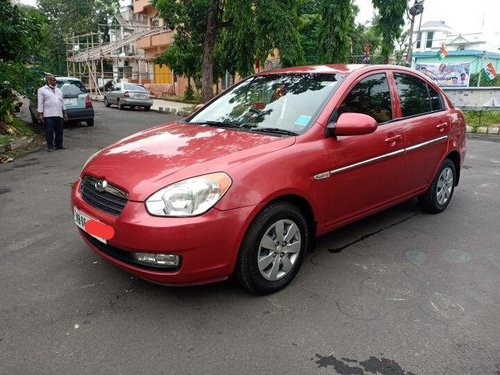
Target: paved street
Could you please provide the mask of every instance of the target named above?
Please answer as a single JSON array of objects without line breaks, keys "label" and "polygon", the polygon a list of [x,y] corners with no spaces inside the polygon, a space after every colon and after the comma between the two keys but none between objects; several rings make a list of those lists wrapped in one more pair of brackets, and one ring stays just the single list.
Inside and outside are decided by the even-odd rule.
[{"label": "paved street", "polygon": [[414,200],[320,238],[313,253],[309,254],[295,281],[284,290],[271,296],[257,297],[249,294],[232,281],[197,287],[163,287],[140,280],[112,266],[96,255],[80,238],[73,223],[70,202],[70,186],[89,156],[104,146],[135,132],[177,117],[158,113],[107,108],[97,102],[95,127],[72,126],[65,129],[65,143],[70,149],[48,153],[43,150],[0,166],[0,374],[421,374],[500,374],[500,143],[479,139],[470,139],[461,182],[448,209],[442,215],[426,215],[418,210]]}]

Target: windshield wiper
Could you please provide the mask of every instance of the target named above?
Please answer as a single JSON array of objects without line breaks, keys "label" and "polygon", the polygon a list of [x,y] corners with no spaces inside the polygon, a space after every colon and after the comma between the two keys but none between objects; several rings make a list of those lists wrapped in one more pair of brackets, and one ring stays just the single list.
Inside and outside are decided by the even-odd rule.
[{"label": "windshield wiper", "polygon": [[266,127],[264,128],[254,128],[250,130],[253,132],[257,132],[270,133],[282,135],[287,135],[294,136],[298,135],[298,133],[288,130],[277,128]]},{"label": "windshield wiper", "polygon": [[207,125],[216,127],[227,128],[236,128],[240,127],[240,125],[231,123],[227,123],[220,121],[200,121],[198,122],[188,122],[189,124],[202,125]]}]

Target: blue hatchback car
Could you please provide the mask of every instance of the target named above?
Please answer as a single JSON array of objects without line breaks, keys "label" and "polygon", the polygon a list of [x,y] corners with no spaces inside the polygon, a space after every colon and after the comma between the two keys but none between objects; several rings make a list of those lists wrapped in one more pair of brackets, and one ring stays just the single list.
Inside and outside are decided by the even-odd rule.
[{"label": "blue hatchback car", "polygon": [[[87,126],[94,126],[94,120],[95,114],[91,98],[80,79],[73,77],[56,77],[56,86],[62,90],[64,101],[68,116],[69,121],[82,121],[86,122]],[[36,100],[30,103],[29,107],[31,116],[33,123],[38,123],[38,117]]]},{"label": "blue hatchback car", "polygon": [[61,89],[63,93],[64,101],[68,116],[69,121],[85,121],[88,126],[93,126],[95,113],[92,103],[91,98],[82,82],[78,78],[72,77],[56,77],[56,81],[57,87]]}]

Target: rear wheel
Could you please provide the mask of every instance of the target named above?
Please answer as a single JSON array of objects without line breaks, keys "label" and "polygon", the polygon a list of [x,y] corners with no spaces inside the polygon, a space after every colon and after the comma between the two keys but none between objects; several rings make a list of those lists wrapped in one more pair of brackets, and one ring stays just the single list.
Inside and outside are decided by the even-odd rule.
[{"label": "rear wheel", "polygon": [[252,292],[258,294],[268,294],[273,293],[283,288],[292,281],[300,269],[309,240],[309,235],[307,223],[301,211],[295,206],[289,203],[279,202],[268,206],[261,211],[250,226],[243,241],[238,257],[235,274],[240,283]]},{"label": "rear wheel", "polygon": [[109,103],[107,98],[105,96],[104,101],[105,108],[106,107],[110,107],[110,103]]},{"label": "rear wheel", "polygon": [[433,180],[432,184],[424,194],[419,197],[419,203],[423,211],[430,213],[439,213],[445,210],[451,200],[454,190],[456,178],[456,169],[454,164],[450,159],[446,159]]},{"label": "rear wheel", "polygon": [[145,106],[144,109],[145,111],[149,111],[151,107],[149,106]]},{"label": "rear wheel", "polygon": [[124,108],[122,104],[120,102],[118,98],[117,100],[117,104],[119,109],[122,110]]},{"label": "rear wheel", "polygon": [[88,119],[87,118],[86,123],[88,127],[93,127],[94,125],[94,119]]}]

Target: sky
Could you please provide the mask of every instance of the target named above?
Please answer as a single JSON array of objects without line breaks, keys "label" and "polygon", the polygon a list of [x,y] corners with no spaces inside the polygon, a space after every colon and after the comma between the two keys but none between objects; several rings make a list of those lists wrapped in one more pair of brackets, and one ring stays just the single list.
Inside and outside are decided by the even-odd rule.
[{"label": "sky", "polygon": [[[423,4],[424,8],[422,15],[422,24],[429,21],[444,21],[446,25],[451,27],[455,33],[459,33],[463,34],[486,31],[493,32],[500,32],[500,25],[498,11],[500,7],[500,0],[478,0],[470,1],[444,0],[425,0]],[[373,16],[372,0],[354,0],[360,11],[356,20],[361,23],[371,20]],[[417,15],[416,22],[416,29],[421,18]],[[414,0],[410,0],[410,4],[414,4]]]},{"label": "sky", "polygon": [[[424,11],[422,15],[422,24],[428,21],[443,21],[453,29],[454,33],[459,33],[464,34],[478,32],[500,32],[500,25],[498,13],[500,6],[499,0],[478,0],[470,1],[444,0],[425,0],[423,4],[424,6]],[[353,0],[359,6],[360,12],[356,20],[361,23],[372,20],[373,14],[372,0]],[[33,5],[36,4],[36,0],[21,0],[21,3]],[[416,18],[416,28],[418,24],[420,15]],[[415,0],[408,0],[413,4]]]}]

